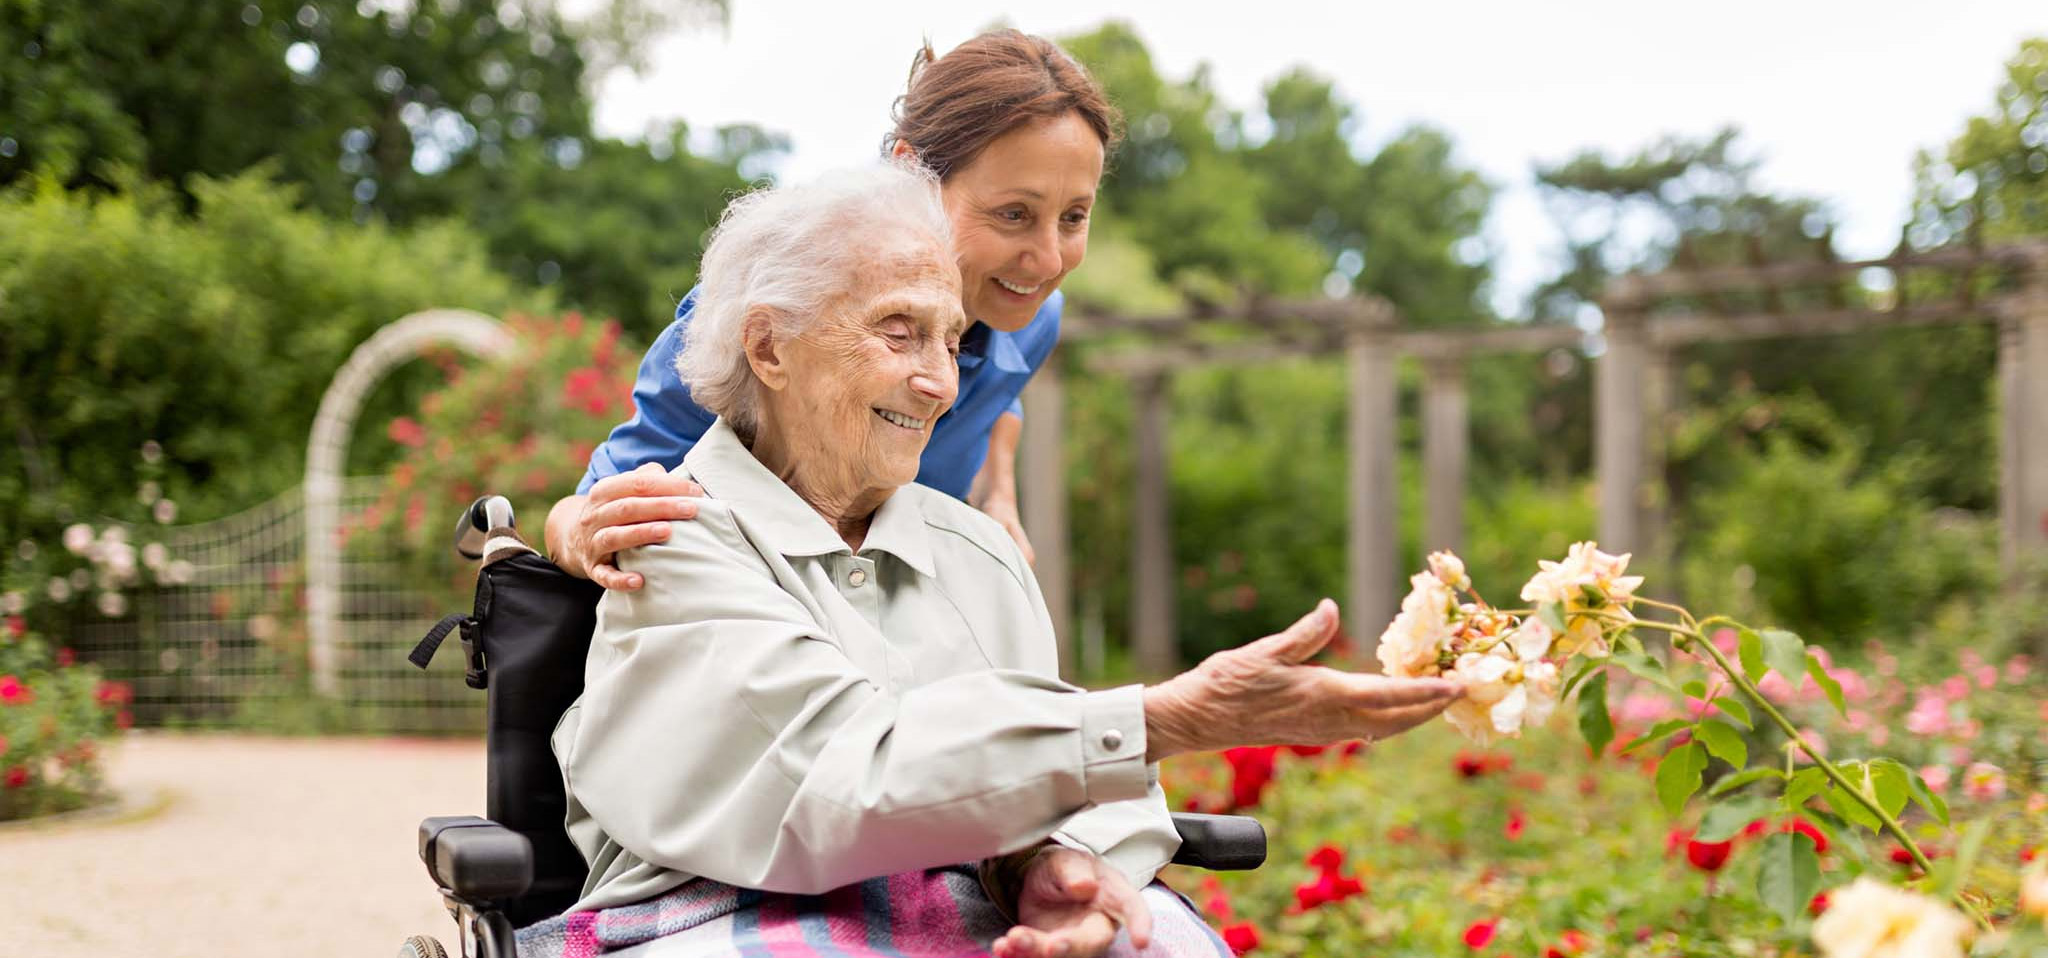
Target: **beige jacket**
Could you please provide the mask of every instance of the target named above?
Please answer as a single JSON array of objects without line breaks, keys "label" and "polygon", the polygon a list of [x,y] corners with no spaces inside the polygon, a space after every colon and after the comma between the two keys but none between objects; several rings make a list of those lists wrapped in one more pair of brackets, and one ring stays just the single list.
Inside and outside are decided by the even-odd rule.
[{"label": "beige jacket", "polygon": [[699,876],[762,891],[819,893],[872,877],[990,857],[1050,839],[1097,852],[1142,887],[1179,845],[1154,770],[1147,766],[1141,686],[1092,693],[1058,681],[1056,643],[1038,586],[1015,543],[996,522],[945,494],[914,484],[898,489],[877,512],[859,554],[850,550],[827,522],[761,464],[720,420],[677,469],[703,486],[708,497],[695,521],[674,522],[668,542],[626,551],[618,565],[646,577],[642,590],[605,594],[586,668],[584,693],[563,717],[552,738],[569,796],[567,827],[592,869],[577,910],[641,901]]}]

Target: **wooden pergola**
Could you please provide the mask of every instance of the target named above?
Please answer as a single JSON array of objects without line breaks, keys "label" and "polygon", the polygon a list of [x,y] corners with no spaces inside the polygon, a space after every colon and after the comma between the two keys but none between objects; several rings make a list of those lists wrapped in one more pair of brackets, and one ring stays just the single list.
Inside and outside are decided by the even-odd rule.
[{"label": "wooden pergola", "polygon": [[[1465,364],[1474,357],[1584,347],[1587,335],[1573,326],[1527,324],[1457,329],[1413,329],[1382,299],[1252,300],[1230,308],[1202,307],[1167,315],[1131,316],[1075,309],[1067,316],[1063,348],[1026,389],[1021,486],[1023,517],[1037,552],[1037,573],[1063,644],[1072,647],[1072,595],[1065,477],[1063,364],[1128,378],[1136,404],[1132,648],[1141,672],[1164,675],[1178,667],[1168,449],[1168,380],[1180,369],[1343,353],[1349,366],[1346,622],[1367,662],[1381,627],[1397,611],[1402,574],[1397,553],[1397,361],[1408,356],[1425,363],[1422,402],[1425,549],[1463,547],[1468,432]],[[2002,561],[2014,571],[2024,550],[2048,548],[2048,243],[1898,252],[1879,260],[1837,261],[1822,243],[1816,260],[1717,267],[1682,266],[1659,274],[1623,276],[1601,296],[1604,349],[1594,360],[1594,461],[1603,549],[1654,554],[1660,545],[1662,441],[1653,428],[1671,402],[1674,356],[1694,344],[1849,333],[1878,328],[1991,322],[2000,329]],[[1894,283],[1889,297],[1851,296],[1851,283],[1871,268],[1888,272]],[[1934,273],[1952,278],[1939,295],[1914,300],[1911,281]],[[1228,340],[1210,335],[1225,326],[1238,335]]]}]

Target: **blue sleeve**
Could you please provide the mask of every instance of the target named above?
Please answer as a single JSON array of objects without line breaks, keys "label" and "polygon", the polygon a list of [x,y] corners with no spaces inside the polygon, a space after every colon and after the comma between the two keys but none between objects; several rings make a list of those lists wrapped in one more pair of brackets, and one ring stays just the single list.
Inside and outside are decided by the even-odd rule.
[{"label": "blue sleeve", "polygon": [[577,489],[577,494],[586,494],[599,479],[626,472],[653,461],[673,470],[715,420],[714,416],[694,403],[676,371],[675,362],[694,301],[694,292],[679,305],[677,319],[655,340],[642,361],[633,391],[635,415],[613,429],[606,441],[594,450],[586,472]]}]

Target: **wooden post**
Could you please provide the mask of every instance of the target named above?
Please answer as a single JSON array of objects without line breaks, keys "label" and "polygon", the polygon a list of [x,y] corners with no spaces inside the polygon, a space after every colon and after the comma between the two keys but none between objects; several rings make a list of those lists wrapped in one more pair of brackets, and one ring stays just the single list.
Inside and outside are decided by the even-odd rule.
[{"label": "wooden post", "polygon": [[2048,276],[2036,275],[2026,293],[2011,300],[2011,307],[2002,318],[2000,332],[2000,365],[2003,416],[2001,452],[2002,560],[2007,574],[2015,576],[2027,567],[2029,559],[2048,554]]},{"label": "wooden post", "polygon": [[1136,484],[1134,505],[1133,601],[1134,661],[1142,675],[1168,676],[1178,669],[1178,656],[1174,617],[1175,602],[1168,449],[1170,431],[1168,378],[1162,373],[1151,373],[1132,381],[1138,409],[1136,420]]},{"label": "wooden post", "polygon": [[1464,512],[1469,438],[1465,367],[1462,357],[1446,357],[1426,361],[1422,399],[1425,529],[1422,546],[1425,552],[1443,549],[1462,552],[1464,541]]},{"label": "wooden post", "polygon": [[1071,585],[1069,558],[1070,541],[1064,461],[1064,428],[1065,410],[1062,372],[1057,353],[1043,364],[1023,393],[1025,413],[1022,447],[1020,502],[1022,518],[1036,558],[1034,569],[1059,644],[1061,674],[1072,682],[1078,675],[1073,645]]},{"label": "wooden post", "polygon": [[1664,585],[1652,591],[1658,596],[1677,601],[1674,543],[1669,527],[1671,511],[1669,490],[1666,481],[1667,437],[1675,426],[1670,415],[1677,401],[1677,371],[1674,350],[1666,346],[1645,349],[1642,374],[1643,409],[1642,476],[1638,484],[1639,542],[1634,548],[1641,565],[1655,571]]},{"label": "wooden post", "polygon": [[1649,356],[1642,313],[1615,303],[1605,310],[1605,353],[1595,362],[1594,453],[1599,509],[1599,541],[1602,551],[1620,553],[1642,547],[1641,494],[1646,457],[1643,370]]},{"label": "wooden post", "polygon": [[1350,333],[1347,346],[1349,368],[1347,592],[1343,614],[1344,628],[1363,662],[1372,668],[1379,636],[1398,609],[1397,445],[1395,347],[1383,330],[1363,329]]}]

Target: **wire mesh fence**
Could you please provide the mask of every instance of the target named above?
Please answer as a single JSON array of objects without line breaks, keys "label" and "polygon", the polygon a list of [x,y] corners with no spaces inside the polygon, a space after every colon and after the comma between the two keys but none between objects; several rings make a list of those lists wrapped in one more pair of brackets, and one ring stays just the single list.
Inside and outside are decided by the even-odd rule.
[{"label": "wire mesh fence", "polygon": [[[109,678],[132,683],[137,723],[179,727],[253,727],[309,731],[350,730],[423,733],[481,731],[484,696],[464,685],[459,655],[444,654],[425,672],[410,666],[405,655],[444,610],[445,594],[431,594],[406,580],[395,557],[350,550],[342,562],[338,696],[315,695],[308,667],[305,603],[305,531],[303,494],[296,488],[256,508],[211,522],[169,528],[161,539],[170,554],[192,564],[185,583],[137,591],[128,617],[78,626],[73,641],[80,658],[97,663]],[[383,477],[356,477],[343,483],[343,515],[359,512],[378,497]]]}]

